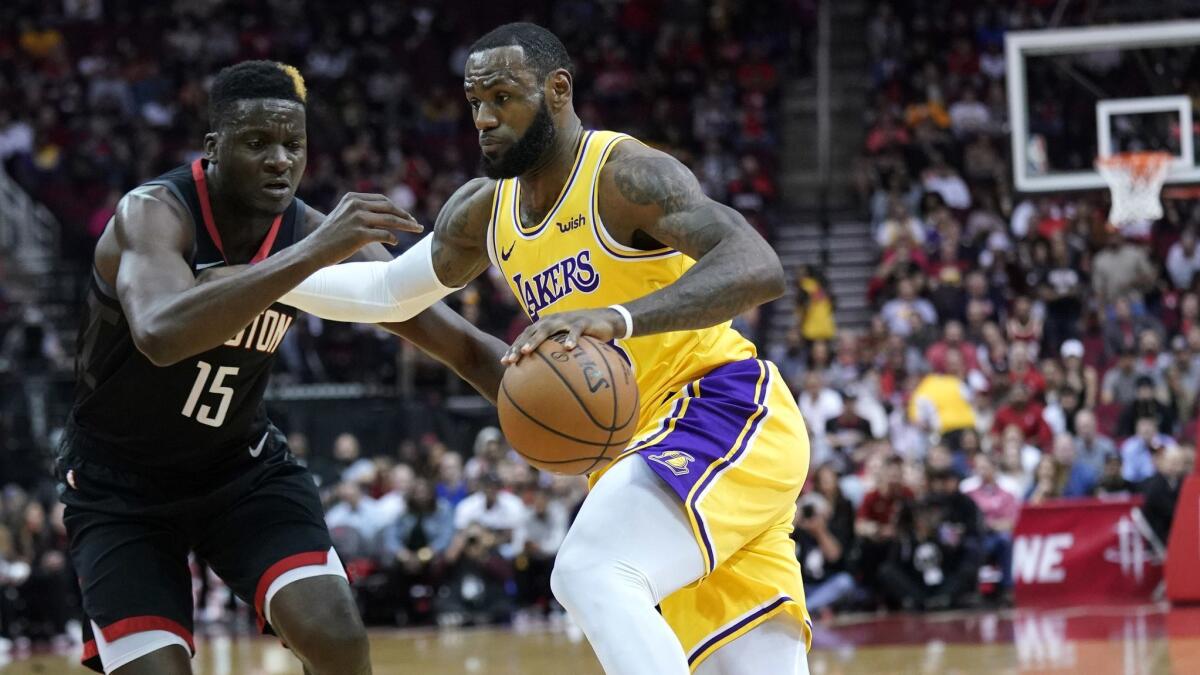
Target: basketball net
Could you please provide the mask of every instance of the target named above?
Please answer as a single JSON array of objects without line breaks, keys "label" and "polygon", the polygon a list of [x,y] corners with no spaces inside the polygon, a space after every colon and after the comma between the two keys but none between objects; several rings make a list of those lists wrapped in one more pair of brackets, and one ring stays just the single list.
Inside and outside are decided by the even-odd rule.
[{"label": "basketball net", "polygon": [[1167,152],[1145,151],[1141,152],[1125,152],[1095,159],[1095,167],[1109,185],[1111,196],[1110,223],[1117,227],[1134,223],[1159,220],[1164,215],[1159,195],[1173,157]]}]

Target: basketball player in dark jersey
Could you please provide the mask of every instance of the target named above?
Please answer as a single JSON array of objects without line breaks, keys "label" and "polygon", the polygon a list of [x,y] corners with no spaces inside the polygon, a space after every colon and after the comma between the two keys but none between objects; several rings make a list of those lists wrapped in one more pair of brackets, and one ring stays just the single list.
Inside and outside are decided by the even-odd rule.
[{"label": "basketball player in dark jersey", "polygon": [[[189,551],[206,561],[238,596],[255,607],[261,629],[280,635],[312,675],[346,675],[370,673],[367,638],[324,522],[322,508],[311,477],[290,455],[282,434],[267,419],[262,397],[276,352],[296,313],[275,300],[313,272],[357,253],[363,259],[390,259],[380,242],[395,243],[395,232],[422,230],[411,216],[380,195],[348,194],[327,218],[294,196],[306,162],[305,88],[294,67],[258,60],[226,68],[213,81],[204,156],[127,193],[97,245],[77,364],[77,394],[57,464],[70,548],[83,593],[84,663],[97,671],[125,675],[181,675],[190,673],[193,611]],[[479,332],[440,304],[410,321],[388,327],[436,357],[453,361],[459,374],[471,382],[495,380],[504,344]]]}]

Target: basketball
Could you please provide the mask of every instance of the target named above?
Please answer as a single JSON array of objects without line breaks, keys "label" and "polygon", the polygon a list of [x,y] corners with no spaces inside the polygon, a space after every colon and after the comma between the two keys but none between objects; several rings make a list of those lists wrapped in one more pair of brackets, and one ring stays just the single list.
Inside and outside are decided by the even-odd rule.
[{"label": "basketball", "polygon": [[502,381],[498,404],[501,427],[511,446],[533,466],[546,471],[563,474],[586,474],[604,467],[624,449],[635,431],[639,406],[638,390],[628,362],[615,348],[584,335],[574,350],[568,350],[562,345],[567,335],[559,334],[542,343],[537,350],[506,370]]}]

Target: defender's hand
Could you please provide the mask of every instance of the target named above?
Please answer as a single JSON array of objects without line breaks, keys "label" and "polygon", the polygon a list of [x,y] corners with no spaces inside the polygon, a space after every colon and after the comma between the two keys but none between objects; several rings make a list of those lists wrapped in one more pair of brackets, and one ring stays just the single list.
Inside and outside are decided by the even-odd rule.
[{"label": "defender's hand", "polygon": [[375,242],[393,245],[397,242],[397,232],[421,233],[424,229],[411,214],[393,204],[387,197],[379,194],[347,193],[333,210],[309,237],[309,244],[315,257],[324,266],[338,263],[357,252],[362,247]]},{"label": "defender's hand", "polygon": [[624,335],[626,331],[625,321],[621,314],[614,309],[604,308],[560,313],[542,319],[525,329],[502,358],[501,363],[514,366],[521,358],[532,353],[544,341],[554,335],[561,333],[568,333],[563,346],[568,350],[574,349],[582,335],[588,335],[606,343],[618,335]]}]

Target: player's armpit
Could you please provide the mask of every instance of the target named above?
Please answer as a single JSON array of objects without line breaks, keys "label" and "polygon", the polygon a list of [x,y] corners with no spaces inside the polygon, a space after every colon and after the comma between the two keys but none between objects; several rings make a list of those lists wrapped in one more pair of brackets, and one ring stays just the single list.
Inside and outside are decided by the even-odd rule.
[{"label": "player's armpit", "polygon": [[406,322],[379,324],[382,328],[407,340],[426,353],[448,367],[465,380],[491,403],[495,404],[504,372],[500,359],[507,349],[507,345],[498,339],[483,332],[442,303],[438,303]]},{"label": "player's armpit", "polygon": [[753,307],[781,296],[786,288],[782,267],[775,252],[738,212],[705,196],[693,174],[680,162],[667,154],[632,143],[623,143],[601,172],[600,215],[605,225],[617,240],[632,246],[667,245],[698,261],[676,283],[624,305],[632,315],[634,335],[705,328],[727,321]]},{"label": "player's armpit", "polygon": [[435,223],[432,253],[435,271],[439,279],[447,286],[458,287],[464,286],[484,271],[490,264],[487,248],[487,226],[491,213],[496,183],[490,179],[476,178],[463,185],[449,198],[441,210]]}]

